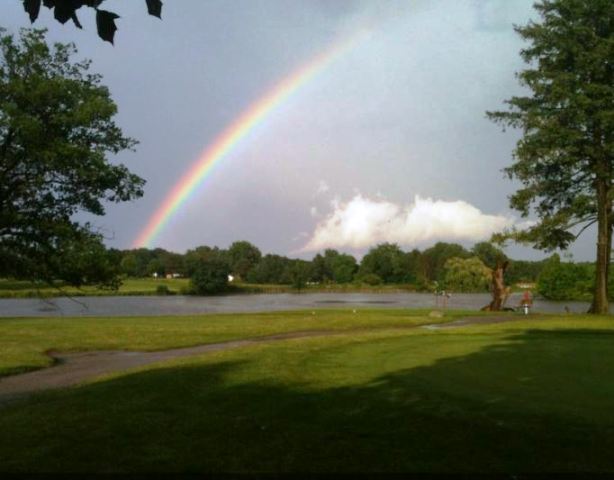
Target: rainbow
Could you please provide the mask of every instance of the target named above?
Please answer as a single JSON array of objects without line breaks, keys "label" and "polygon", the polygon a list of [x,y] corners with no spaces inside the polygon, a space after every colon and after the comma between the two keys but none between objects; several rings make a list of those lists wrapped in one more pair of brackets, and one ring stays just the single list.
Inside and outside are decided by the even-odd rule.
[{"label": "rainbow", "polygon": [[146,226],[139,234],[133,244],[133,248],[151,247],[154,241],[180,207],[188,201],[197,188],[211,173],[214,169],[256,126],[262,122],[278,107],[332,63],[347,52],[369,33],[366,29],[347,38],[334,42],[331,46],[285,78],[258,100],[252,104],[236,119],[206,148],[183,176],[174,186],[150,218]]}]

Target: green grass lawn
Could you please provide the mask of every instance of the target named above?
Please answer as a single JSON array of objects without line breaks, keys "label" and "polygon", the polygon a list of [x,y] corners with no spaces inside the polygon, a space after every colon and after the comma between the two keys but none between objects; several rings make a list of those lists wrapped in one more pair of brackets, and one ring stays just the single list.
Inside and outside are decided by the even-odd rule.
[{"label": "green grass lawn", "polygon": [[[423,315],[408,316],[408,311],[373,311],[356,317],[363,327],[377,327],[330,338],[297,339],[171,361],[102,378],[74,388],[43,393],[0,410],[0,471],[194,472],[209,471],[254,472],[362,472],[385,471],[438,472],[614,472],[614,320],[610,317],[545,317],[519,322],[441,330],[391,328],[431,320]],[[157,348],[250,334],[274,322],[288,329],[326,321],[345,329],[350,321],[337,312],[317,312],[313,319],[303,313],[154,319],[0,320],[0,345],[11,335],[15,360],[21,350],[39,351],[50,346],[65,348]]]},{"label": "green grass lawn", "polygon": [[79,288],[58,284],[57,288],[44,284],[36,285],[30,282],[4,279],[0,279],[0,298],[23,298],[38,297],[75,296],[98,296],[121,295],[156,295],[158,287],[165,286],[171,294],[178,294],[187,289],[189,285],[189,279],[183,278],[174,279],[134,278],[128,278],[123,280],[122,284],[118,290],[101,289],[94,286],[84,286]]},{"label": "green grass lawn", "polygon": [[190,346],[289,332],[308,330],[343,330],[373,328],[409,327],[441,321],[450,321],[464,314],[460,312],[447,312],[443,319],[429,318],[426,310],[400,310],[327,310],[264,313],[179,316],[80,318],[0,318],[0,376],[22,372],[50,365],[51,361],[45,352],[52,350],[65,352],[95,350],[135,350],[148,351]]}]

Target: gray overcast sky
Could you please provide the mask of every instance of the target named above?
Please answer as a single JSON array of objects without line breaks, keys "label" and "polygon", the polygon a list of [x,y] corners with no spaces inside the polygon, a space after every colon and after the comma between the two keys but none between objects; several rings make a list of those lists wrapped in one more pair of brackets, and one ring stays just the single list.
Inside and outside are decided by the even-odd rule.
[{"label": "gray overcast sky", "polygon": [[[478,240],[459,227],[436,223],[452,217],[484,231],[520,220],[508,207],[507,197],[515,188],[500,170],[510,163],[516,133],[505,132],[485,119],[485,111],[501,108],[503,100],[520,91],[513,73],[524,67],[517,53],[522,45],[511,24],[525,24],[534,14],[531,0],[392,0],[388,1],[276,0],[165,0],[162,21],[147,15],[144,1],[107,0],[103,7],[121,14],[114,47],[96,37],[94,17],[86,11],[79,13],[84,30],[55,22],[44,8],[35,26],[49,28],[50,40],[77,42],[79,56],[93,59],[93,70],[102,74],[120,110],[118,121],[126,133],[141,141],[136,153],[121,154],[117,159],[147,180],[145,196],[136,202],[110,206],[106,216],[93,221],[106,230],[111,247],[128,248],[171,188],[210,142],[252,103],[282,79],[336,41],[367,25],[373,33],[337,60],[272,113],[224,159],[156,239],[156,245],[179,252],[202,244],[225,246],[237,239],[248,239],[266,252],[312,256],[314,248],[330,246],[360,254],[373,241],[395,240],[407,248],[428,246],[438,240],[460,241],[468,246]],[[0,24],[14,32],[30,23],[18,0],[0,3]],[[593,258],[590,233],[571,250],[579,260]],[[540,252],[515,247],[507,249],[514,257],[541,258]]]}]

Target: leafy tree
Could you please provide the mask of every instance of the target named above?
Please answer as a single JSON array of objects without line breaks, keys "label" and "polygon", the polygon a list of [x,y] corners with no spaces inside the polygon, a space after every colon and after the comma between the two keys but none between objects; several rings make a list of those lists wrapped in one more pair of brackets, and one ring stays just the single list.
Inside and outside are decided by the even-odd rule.
[{"label": "leafy tree", "polygon": [[114,260],[112,253],[107,250],[97,237],[86,236],[70,237],[61,239],[58,251],[47,259],[47,265],[40,268],[47,268],[48,273],[52,273],[54,278],[63,280],[67,284],[78,286],[97,283],[104,287],[116,289],[120,284],[119,277],[119,266]]},{"label": "leafy tree", "polygon": [[284,257],[278,255],[266,254],[261,260],[249,273],[247,278],[249,282],[253,283],[288,284],[292,282],[288,275],[288,271],[290,260]]},{"label": "leafy tree", "polygon": [[[96,10],[96,24],[99,37],[106,41],[113,43],[116,30],[115,20],[121,17],[115,13],[98,8],[106,0],[23,0],[23,5],[25,10],[28,14],[32,23],[34,23],[39,15],[41,4],[52,10],[53,10],[55,19],[64,25],[68,20],[72,20],[75,26],[81,30],[82,26],[77,16],[77,10],[83,7],[88,7]],[[162,0],[146,0],[146,4],[149,14],[161,18]]]},{"label": "leafy tree", "polygon": [[236,241],[228,248],[228,255],[232,273],[239,276],[242,279],[246,279],[249,272],[260,260],[262,256],[260,250],[252,244],[246,241]]},{"label": "leafy tree", "polygon": [[157,261],[158,260],[162,267],[162,271],[167,274],[185,274],[184,265],[184,256],[180,254],[174,252],[170,252],[163,249],[155,249]]},{"label": "leafy tree", "polygon": [[134,277],[138,276],[138,265],[137,258],[135,254],[130,252],[123,256],[120,262],[120,269],[121,273],[130,277]]},{"label": "leafy tree", "polygon": [[315,255],[312,261],[312,275],[311,279],[316,282],[328,282],[333,280],[334,276],[329,260],[319,253]]},{"label": "leafy tree", "polygon": [[403,263],[403,270],[405,274],[403,281],[416,284],[425,282],[424,276],[422,270],[422,253],[417,249],[412,250],[412,251],[405,253],[402,263]]},{"label": "leafy tree", "polygon": [[591,312],[608,313],[608,277],[611,252],[614,142],[614,11],[611,0],[542,0],[534,5],[541,17],[541,23],[532,22],[515,30],[530,44],[520,52],[529,67],[517,76],[530,95],[513,97],[507,101],[509,111],[489,112],[489,118],[504,125],[522,129],[523,134],[514,151],[514,163],[505,170],[510,178],[519,180],[523,185],[511,198],[511,206],[527,217],[532,209],[540,221],[525,230],[507,232],[498,239],[510,238],[531,244],[536,248],[548,250],[568,247],[587,226],[597,223],[597,248],[594,291]]},{"label": "leafy tree", "polygon": [[487,291],[489,287],[491,276],[491,271],[478,257],[462,258],[454,257],[447,260],[444,267],[444,282],[445,288],[451,290],[459,292],[468,292]]},{"label": "leafy tree", "polygon": [[174,273],[184,274],[184,255],[158,248],[152,249],[141,248],[133,250],[127,250],[120,252],[121,256],[117,263],[120,265],[120,269],[123,274],[134,277],[142,277],[149,276],[155,273],[162,275]]},{"label": "leafy tree", "polygon": [[197,263],[191,277],[191,290],[195,293],[200,295],[207,294],[213,294],[222,292],[227,288],[230,269],[227,262],[219,258],[211,257],[207,258],[201,258]]},{"label": "leafy tree", "polygon": [[124,165],[113,165],[107,159],[107,155],[133,148],[136,142],[124,136],[113,120],[117,109],[99,75],[89,73],[89,61],[72,62],[70,57],[76,53],[74,45],[56,44],[52,49],[46,45],[44,31],[23,29],[18,40],[0,29],[0,274],[40,281],[68,280],[72,284],[113,282],[112,270],[89,268],[87,275],[73,259],[86,257],[94,251],[102,252],[101,236],[90,224],[77,222],[74,217],[79,211],[102,216],[105,212],[103,201],[120,202],[130,200],[142,195],[143,180],[130,172]]},{"label": "leafy tree", "polygon": [[505,271],[505,280],[507,284],[512,284],[520,282],[536,282],[537,279],[543,267],[544,263],[543,261],[531,261],[513,260]]},{"label": "leafy tree", "polygon": [[310,272],[310,266],[308,262],[301,260],[294,260],[290,268],[290,272],[291,284],[293,288],[300,292],[300,290],[304,288]]},{"label": "leafy tree", "polygon": [[162,262],[159,258],[154,258],[148,263],[147,268],[147,275],[152,277],[155,273],[158,276],[164,276],[166,272],[164,266]]},{"label": "leafy tree", "polygon": [[333,278],[336,283],[349,283],[353,280],[354,276],[358,269],[358,265],[356,260],[352,255],[339,253],[330,260]]},{"label": "leafy tree", "polygon": [[492,269],[501,263],[508,260],[508,259],[504,252],[489,242],[480,242],[475,244],[471,250],[472,254],[480,259],[487,267]]},{"label": "leafy tree", "polygon": [[383,243],[369,250],[362,260],[358,276],[363,277],[369,274],[375,274],[385,283],[401,283],[407,272],[404,271],[404,253],[397,244]]},{"label": "leafy tree", "polygon": [[546,261],[537,281],[537,292],[545,298],[552,300],[585,300],[590,298],[594,280],[594,266],[587,264],[577,264],[570,262],[561,262],[560,258],[558,254],[554,254]]},{"label": "leafy tree", "polygon": [[312,273],[311,278],[313,281],[324,282],[348,283],[352,281],[354,275],[358,268],[356,259],[352,256],[347,254],[342,254],[336,250],[332,249],[326,249],[324,255],[318,254],[313,258],[311,268]]},{"label": "leafy tree", "polygon": [[144,277],[150,275],[148,268],[148,266],[155,257],[154,251],[146,248],[138,248],[140,249],[126,250],[122,252],[122,258],[120,262],[120,269],[123,274],[132,277]]},{"label": "leafy tree", "polygon": [[[184,256],[184,271],[187,276],[191,277],[197,268],[201,260],[217,259],[228,264],[228,259],[225,251],[221,250],[217,247],[199,246],[194,249],[188,250]],[[231,267],[228,265],[229,271]]]},{"label": "leafy tree", "polygon": [[422,270],[422,275],[428,282],[437,281],[442,281],[444,274],[444,266],[447,260],[454,257],[461,258],[466,258],[470,256],[469,252],[465,248],[458,244],[442,242],[437,242],[434,246],[424,251],[421,256]]},{"label": "leafy tree", "polygon": [[109,248],[107,254],[108,252],[108,257],[110,262],[118,268],[119,268],[120,265],[123,258],[123,253],[121,250],[114,248]]}]

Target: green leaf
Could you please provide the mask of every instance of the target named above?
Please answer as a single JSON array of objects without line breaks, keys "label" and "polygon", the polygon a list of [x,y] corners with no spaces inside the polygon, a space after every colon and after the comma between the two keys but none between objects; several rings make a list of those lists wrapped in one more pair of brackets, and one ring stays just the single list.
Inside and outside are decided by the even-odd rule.
[{"label": "green leaf", "polygon": [[155,16],[161,19],[162,1],[160,0],[146,0],[147,7],[149,15]]},{"label": "green leaf", "polygon": [[24,0],[23,2],[25,11],[29,14],[30,21],[33,23],[38,17],[40,9],[41,4],[41,0]]},{"label": "green leaf", "polygon": [[74,14],[75,10],[75,6],[70,2],[60,2],[55,5],[54,11],[54,18],[60,22],[60,23],[64,24],[70,19],[71,19]]},{"label": "green leaf", "polygon": [[115,20],[120,17],[115,13],[103,10],[97,10],[96,19],[98,34],[103,40],[108,41],[113,44],[114,42],[114,35],[117,30],[117,28],[115,24]]}]

